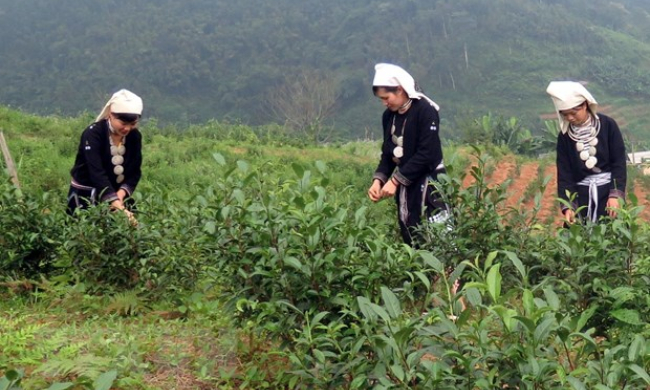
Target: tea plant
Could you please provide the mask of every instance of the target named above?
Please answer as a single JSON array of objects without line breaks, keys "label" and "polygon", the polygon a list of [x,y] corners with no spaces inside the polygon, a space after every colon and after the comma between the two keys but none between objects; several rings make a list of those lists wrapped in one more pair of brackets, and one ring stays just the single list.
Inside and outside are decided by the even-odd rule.
[{"label": "tea plant", "polygon": [[0,270],[4,273],[13,273],[21,276],[32,277],[42,272],[51,271],[54,251],[60,244],[59,237],[61,233],[61,219],[53,204],[50,194],[46,193],[40,198],[22,192],[8,183],[9,182],[0,183],[0,224],[3,230],[0,240]]}]

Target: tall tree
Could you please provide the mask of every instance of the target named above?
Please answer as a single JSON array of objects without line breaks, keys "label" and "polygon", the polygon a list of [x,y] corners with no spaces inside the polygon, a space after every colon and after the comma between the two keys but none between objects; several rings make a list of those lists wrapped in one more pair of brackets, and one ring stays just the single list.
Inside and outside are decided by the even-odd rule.
[{"label": "tall tree", "polygon": [[295,77],[291,77],[271,95],[270,106],[276,118],[297,134],[301,134],[316,143],[326,141],[330,138],[333,128],[327,122],[333,114],[339,100],[340,90],[338,83],[332,76],[324,72],[315,70],[303,70]]}]

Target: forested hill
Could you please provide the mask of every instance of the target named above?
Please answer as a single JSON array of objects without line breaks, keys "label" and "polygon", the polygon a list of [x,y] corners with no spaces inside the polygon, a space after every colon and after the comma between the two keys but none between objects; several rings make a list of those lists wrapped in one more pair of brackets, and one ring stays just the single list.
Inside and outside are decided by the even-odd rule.
[{"label": "forested hill", "polygon": [[[523,118],[532,129],[540,126],[539,117],[553,109],[544,91],[550,79],[585,80],[598,100],[638,136],[643,137],[643,115],[650,106],[650,1],[644,0],[283,0],[133,0],[128,2],[112,0],[0,0],[0,103],[40,113],[74,114],[84,110],[97,112],[112,91],[126,86],[145,98],[146,115],[180,123],[204,121],[211,118],[243,121],[252,124],[286,120],[292,106],[305,113],[294,83],[297,79],[328,93],[319,95],[305,93],[304,98],[322,103],[321,110],[335,109],[316,120],[332,125],[352,137],[362,136],[369,129],[376,133],[381,107],[369,90],[375,62],[391,61],[406,67],[442,108],[442,116],[449,124],[489,112]],[[279,103],[290,94],[297,100]]]}]

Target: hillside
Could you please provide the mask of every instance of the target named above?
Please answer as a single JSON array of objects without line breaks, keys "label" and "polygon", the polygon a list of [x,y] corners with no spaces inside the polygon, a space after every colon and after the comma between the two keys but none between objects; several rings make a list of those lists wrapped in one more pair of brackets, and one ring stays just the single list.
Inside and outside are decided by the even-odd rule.
[{"label": "hillside", "polygon": [[325,119],[339,137],[360,138],[377,132],[381,107],[369,92],[374,62],[386,61],[398,63],[410,70],[429,94],[442,106],[441,116],[448,126],[488,113],[521,117],[532,130],[543,128],[538,119],[553,109],[544,91],[549,79],[585,80],[599,101],[617,111],[636,141],[648,140],[642,114],[647,111],[650,86],[650,3],[638,0],[579,0],[568,2],[549,0],[410,0],[392,4],[382,0],[316,1],[279,0],[272,2],[242,0],[237,2],[193,0],[187,2],[139,0],[134,2],[61,0],[55,3],[44,0],[0,1],[0,6],[0,32],[5,43],[0,48],[0,103],[43,114],[60,113],[73,116],[82,111],[97,112],[112,91],[125,86],[144,96],[147,116],[184,125],[213,119],[256,124],[286,121],[274,108],[274,101],[293,95],[284,88],[304,76],[334,90],[333,115]]}]

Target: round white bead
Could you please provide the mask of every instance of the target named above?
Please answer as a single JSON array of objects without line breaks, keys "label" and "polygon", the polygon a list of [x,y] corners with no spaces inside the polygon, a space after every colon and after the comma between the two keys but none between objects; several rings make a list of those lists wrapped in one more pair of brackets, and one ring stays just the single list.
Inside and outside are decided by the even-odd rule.
[{"label": "round white bead", "polygon": [[588,169],[590,169],[594,168],[597,162],[597,158],[592,156],[593,157],[589,157],[586,161],[585,164]]},{"label": "round white bead", "polygon": [[403,157],[403,148],[400,146],[398,146],[394,148],[393,153],[395,157],[399,158]]}]

